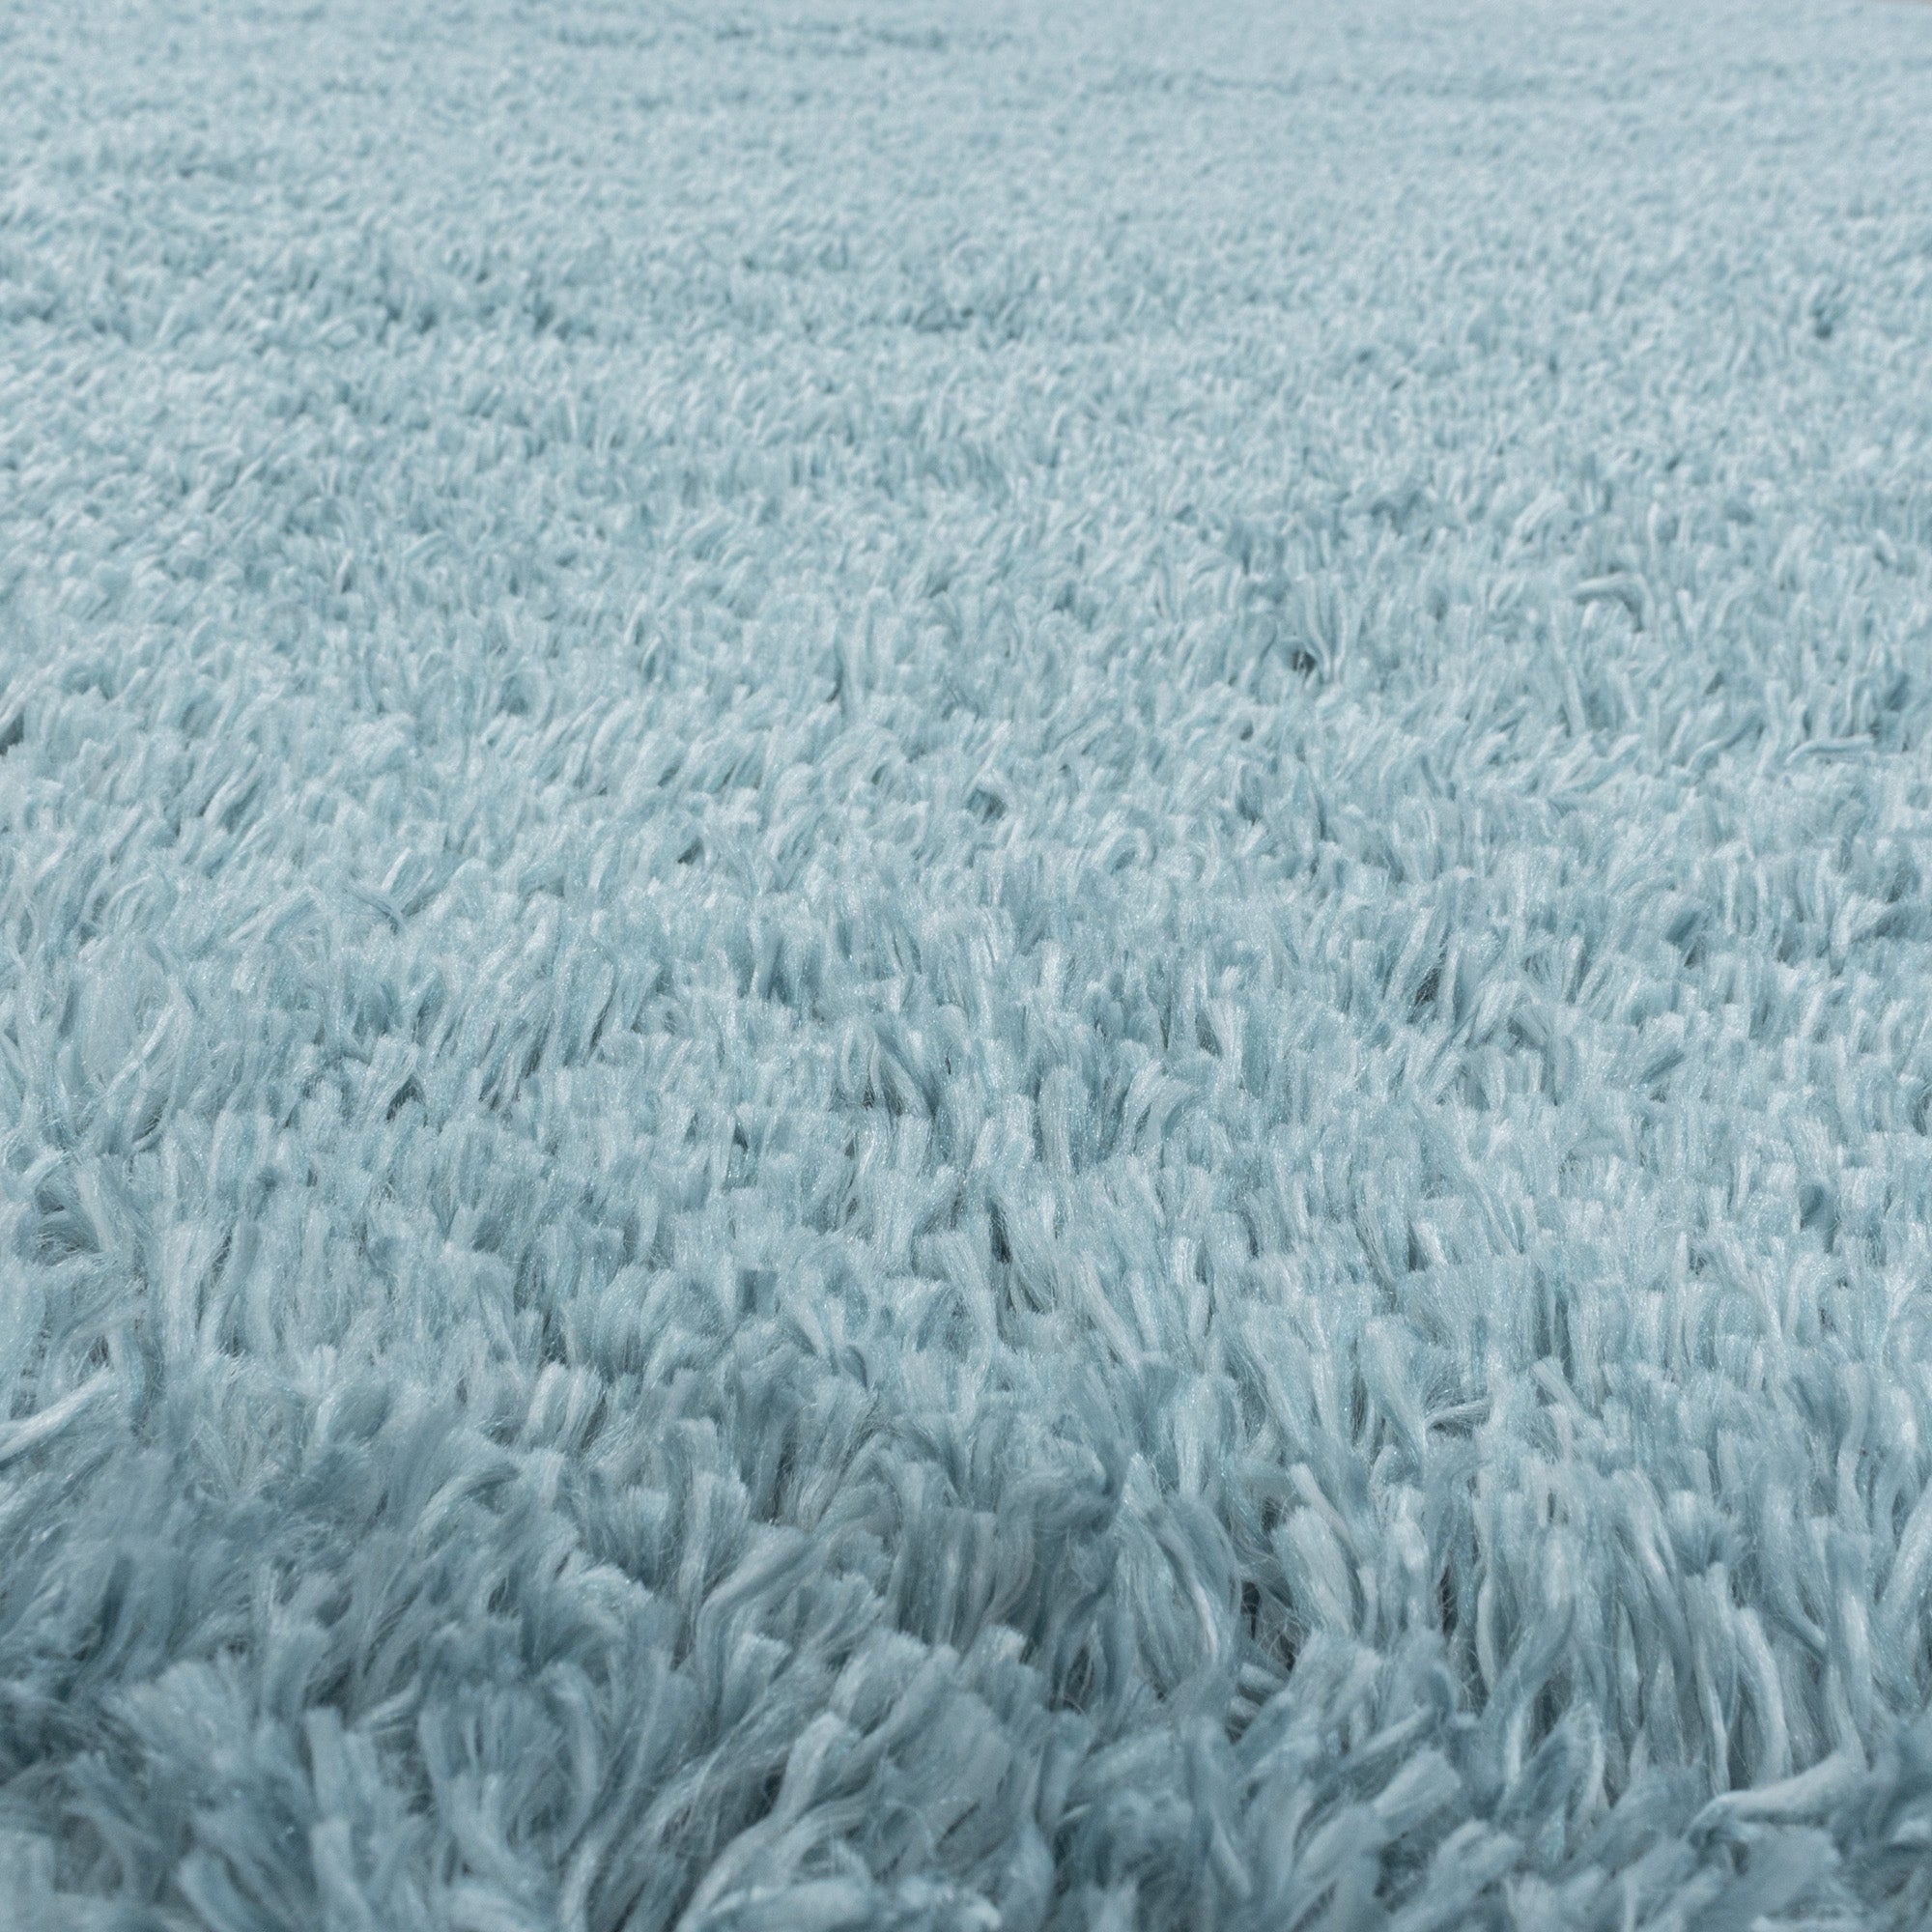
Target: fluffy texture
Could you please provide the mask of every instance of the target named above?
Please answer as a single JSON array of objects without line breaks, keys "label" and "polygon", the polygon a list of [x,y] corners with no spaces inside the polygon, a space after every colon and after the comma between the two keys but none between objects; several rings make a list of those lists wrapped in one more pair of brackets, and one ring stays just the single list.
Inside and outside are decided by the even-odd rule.
[{"label": "fluffy texture", "polygon": [[1916,1926],[1932,1911],[1932,10],[1896,5],[1274,7],[965,4],[13,5],[0,25],[0,1910],[9,1928],[742,1932]]}]

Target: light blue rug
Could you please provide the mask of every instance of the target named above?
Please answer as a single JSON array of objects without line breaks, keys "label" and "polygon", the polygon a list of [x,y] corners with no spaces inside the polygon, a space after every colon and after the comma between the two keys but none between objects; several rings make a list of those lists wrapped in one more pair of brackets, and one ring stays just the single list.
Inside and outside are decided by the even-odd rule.
[{"label": "light blue rug", "polygon": [[0,45],[0,1928],[97,1932],[1740,1932],[1932,1923],[1932,8],[1899,0],[1318,6],[477,0],[473,6],[3,0]]}]

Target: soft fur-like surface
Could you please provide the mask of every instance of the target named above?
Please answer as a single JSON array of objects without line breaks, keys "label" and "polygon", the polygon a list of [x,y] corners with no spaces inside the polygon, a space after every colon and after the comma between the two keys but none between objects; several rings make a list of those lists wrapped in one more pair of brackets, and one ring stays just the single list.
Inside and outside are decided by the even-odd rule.
[{"label": "soft fur-like surface", "polygon": [[966,6],[851,1],[13,5],[0,25],[0,1913],[8,1927],[639,1930],[1922,1926],[1932,1908],[1932,12],[1889,5]]}]

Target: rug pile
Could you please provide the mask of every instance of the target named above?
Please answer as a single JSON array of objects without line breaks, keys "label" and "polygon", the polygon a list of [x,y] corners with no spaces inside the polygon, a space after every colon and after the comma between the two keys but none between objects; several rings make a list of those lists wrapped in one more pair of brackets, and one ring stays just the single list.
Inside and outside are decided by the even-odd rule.
[{"label": "rug pile", "polygon": [[1932,1893],[1932,10],[1874,0],[1311,6],[845,0],[18,4],[0,7],[0,1924],[100,1932],[1045,1932],[1923,1927]]}]

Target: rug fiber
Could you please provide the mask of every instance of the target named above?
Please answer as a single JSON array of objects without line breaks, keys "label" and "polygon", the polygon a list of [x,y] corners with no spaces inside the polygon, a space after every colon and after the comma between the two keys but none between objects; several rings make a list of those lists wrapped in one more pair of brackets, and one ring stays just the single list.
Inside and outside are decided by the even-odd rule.
[{"label": "rug fiber", "polygon": [[1856,0],[1247,4],[1245,0],[0,1],[0,1925],[103,1932],[1744,1932],[1932,1922],[1932,10]]}]

